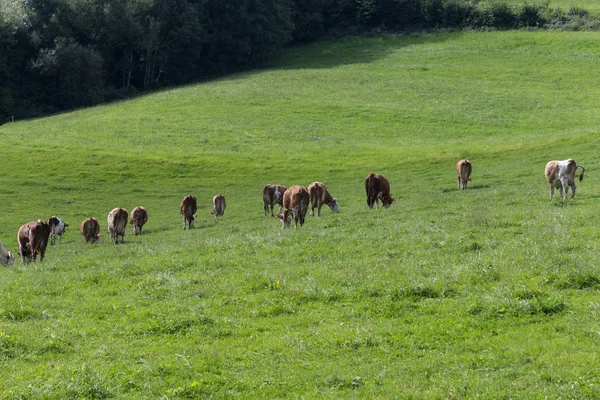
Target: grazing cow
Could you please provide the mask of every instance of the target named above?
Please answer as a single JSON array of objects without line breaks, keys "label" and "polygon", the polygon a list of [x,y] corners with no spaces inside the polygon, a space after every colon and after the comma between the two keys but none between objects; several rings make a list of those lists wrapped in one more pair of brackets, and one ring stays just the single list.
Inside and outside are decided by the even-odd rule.
[{"label": "grazing cow", "polygon": [[283,197],[283,211],[276,216],[282,221],[282,228],[289,228],[293,217],[297,228],[299,221],[301,227],[304,222],[306,213],[310,200],[310,196],[307,189],[301,186],[295,185],[286,190]]},{"label": "grazing cow", "polygon": [[62,235],[63,235],[68,224],[64,222],[60,217],[53,216],[48,220],[51,230],[51,240],[50,244],[53,245],[56,243],[56,238],[58,235],[60,242],[62,239]]},{"label": "grazing cow", "polygon": [[134,226],[134,235],[141,235],[143,225],[147,222],[148,218],[148,214],[146,209],[141,206],[137,206],[139,207],[135,207],[131,213],[131,215],[129,223]]},{"label": "grazing cow", "polygon": [[471,180],[470,176],[472,172],[472,165],[468,159],[462,159],[457,163],[456,168],[458,183],[458,188],[462,188],[462,190],[466,190],[468,182]]},{"label": "grazing cow", "polygon": [[110,237],[112,242],[118,245],[118,237],[121,236],[121,243],[124,243],[125,228],[127,223],[128,217],[128,211],[123,208],[114,208],[108,215],[107,221]]},{"label": "grazing cow", "polygon": [[44,260],[45,252],[51,232],[50,225],[41,219],[36,221],[31,221],[26,224],[21,226],[18,232],[19,253],[24,265],[27,261],[31,261],[35,262],[39,252],[40,255],[40,262]]},{"label": "grazing cow", "polygon": [[0,264],[8,266],[10,266],[14,265],[14,258],[11,252],[6,250],[3,245],[1,241],[0,243]]},{"label": "grazing cow", "polygon": [[280,208],[279,210],[280,212],[283,205],[283,196],[288,187],[282,185],[278,185],[268,184],[263,189],[263,194],[264,212],[266,217],[270,205],[271,213],[273,217],[273,209],[275,204],[278,204]]},{"label": "grazing cow", "polygon": [[193,228],[194,224],[195,214],[197,210],[197,200],[195,196],[189,195],[185,195],[180,206],[180,211],[183,217],[184,231],[187,225],[188,229]]},{"label": "grazing cow", "polygon": [[84,236],[86,243],[97,243],[100,238],[100,226],[98,220],[95,218],[91,217],[86,219],[81,223],[80,228],[80,233]]},{"label": "grazing cow", "polygon": [[218,194],[214,196],[212,200],[213,210],[212,214],[214,214],[216,218],[217,217],[224,216],[224,212],[226,207],[226,204],[224,196],[222,194]]},{"label": "grazing cow", "polygon": [[565,200],[567,196],[569,187],[571,187],[572,193],[571,198],[575,197],[576,188],[574,176],[578,168],[583,169],[578,179],[581,181],[583,180],[585,169],[583,165],[577,165],[573,159],[559,161],[553,160],[548,162],[545,168],[545,176],[547,181],[550,186],[550,199],[554,198],[553,197],[555,187],[559,189],[562,199]]},{"label": "grazing cow", "polygon": [[364,181],[367,198],[367,203],[371,210],[374,204],[377,210],[380,199],[384,208],[388,208],[396,200],[390,196],[390,188],[389,181],[383,175],[371,173]]},{"label": "grazing cow", "polygon": [[323,204],[327,204],[332,211],[336,213],[340,211],[337,199],[332,197],[328,192],[325,185],[319,182],[312,182],[308,187],[308,191],[310,196],[311,208],[311,216],[314,216],[314,209],[318,207],[318,216],[320,216],[321,208]]}]

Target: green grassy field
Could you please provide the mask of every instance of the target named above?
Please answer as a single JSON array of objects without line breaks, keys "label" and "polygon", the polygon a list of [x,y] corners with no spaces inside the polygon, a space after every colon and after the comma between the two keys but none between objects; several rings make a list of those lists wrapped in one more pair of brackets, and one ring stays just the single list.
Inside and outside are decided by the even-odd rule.
[{"label": "green grassy field", "polygon": [[[600,396],[599,366],[600,296],[598,201],[600,194],[598,143],[600,136],[600,44],[595,33],[545,32],[490,32],[343,39],[292,49],[271,68],[43,119],[0,125],[1,190],[0,239],[15,254],[17,228],[26,221],[58,215],[71,224],[61,244],[48,248],[45,262],[0,269],[0,398],[183,398],[209,396],[220,398],[591,398]],[[278,219],[263,216],[261,190],[266,183],[305,184],[323,181],[342,208],[338,215],[325,208],[320,218],[309,216],[303,228],[281,231]],[[574,200],[551,199],[542,173],[547,160],[572,158],[588,169]],[[111,245],[106,232],[106,216],[113,207],[132,208],[143,204],[151,214],[143,236],[134,237],[129,228],[123,245]],[[396,202],[390,209],[368,210],[362,181],[372,170],[388,176]],[[196,194],[199,204],[196,229],[183,232],[178,207],[184,194]],[[99,218],[103,235],[100,245],[85,245],[78,231],[78,224],[89,215]],[[456,190],[455,162],[466,156],[475,166],[469,191]],[[209,214],[211,197],[220,191],[228,201],[224,218],[217,220]]]},{"label": "green grassy field", "polygon": [[[523,0],[507,0],[502,2],[509,4],[517,5],[530,4],[547,4],[551,7],[558,7],[565,11],[567,11],[572,8],[578,8],[586,10],[591,13],[596,14],[600,12],[600,2],[593,0],[550,0],[546,1],[540,0],[533,1]],[[487,2],[492,2],[495,0],[491,0]]]}]

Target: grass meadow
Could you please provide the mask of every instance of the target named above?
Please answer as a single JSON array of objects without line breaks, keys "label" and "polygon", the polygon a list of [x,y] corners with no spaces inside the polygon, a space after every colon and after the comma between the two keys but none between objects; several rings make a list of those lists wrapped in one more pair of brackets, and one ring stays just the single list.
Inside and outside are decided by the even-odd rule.
[{"label": "grass meadow", "polygon": [[[291,49],[270,68],[42,119],[0,125],[0,205],[0,240],[15,253],[17,228],[27,221],[59,215],[70,224],[61,244],[49,246],[43,263],[0,268],[0,399],[78,398],[418,398],[595,398],[600,396],[600,291],[599,249],[600,158],[597,146],[600,136],[600,43],[596,32],[489,32],[346,38]],[[282,231],[278,219],[263,215],[261,189],[267,183],[307,185],[320,180],[338,200],[342,213],[334,214],[325,207],[320,218],[308,216],[304,227]],[[550,199],[543,172],[547,160],[573,158],[587,169],[574,200]],[[142,236],[134,237],[129,225],[123,246],[111,244],[106,233],[106,216],[113,207],[132,208],[143,204],[151,215]],[[390,209],[368,209],[362,180],[372,171],[387,175],[396,201]],[[198,196],[196,229],[183,231],[178,207],[184,194]],[[99,219],[103,236],[99,245],[85,245],[78,224],[89,215]],[[454,165],[463,156],[473,161],[473,179],[467,192],[458,191]],[[228,200],[224,218],[210,216],[211,197],[220,192]]]},{"label": "grass meadow", "polygon": [[[547,4],[553,7],[558,7],[565,11],[567,11],[572,8],[576,8],[585,10],[591,13],[596,14],[600,13],[600,3],[595,0],[537,0],[533,1],[523,0],[506,0],[505,3],[519,6],[525,4]],[[493,3],[495,0],[484,0],[488,3]]]}]

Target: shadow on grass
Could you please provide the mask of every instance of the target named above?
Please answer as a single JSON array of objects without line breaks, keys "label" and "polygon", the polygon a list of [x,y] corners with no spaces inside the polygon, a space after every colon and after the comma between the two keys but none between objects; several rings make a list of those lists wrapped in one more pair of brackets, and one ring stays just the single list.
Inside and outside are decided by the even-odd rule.
[{"label": "shadow on grass", "polygon": [[[323,69],[346,65],[369,63],[385,57],[390,54],[404,47],[431,43],[435,43],[459,39],[461,32],[447,34],[428,34],[373,36],[351,36],[305,45],[299,45],[288,49],[283,57],[273,63],[272,67],[276,69]],[[429,70],[424,66],[414,66],[423,71]]]},{"label": "shadow on grass", "polygon": [[[473,190],[478,190],[485,189],[490,187],[490,185],[475,185],[471,186],[468,186],[468,190],[467,188],[466,192]],[[462,192],[463,191],[458,188],[455,187],[451,189],[450,188],[446,188],[442,189],[442,193],[458,192]]]}]

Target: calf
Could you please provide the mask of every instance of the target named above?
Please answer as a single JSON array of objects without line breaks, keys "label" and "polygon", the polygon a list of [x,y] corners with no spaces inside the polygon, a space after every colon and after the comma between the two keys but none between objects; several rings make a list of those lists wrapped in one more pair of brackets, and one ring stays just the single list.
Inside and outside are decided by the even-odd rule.
[{"label": "calf", "polygon": [[29,261],[35,262],[38,254],[40,254],[40,261],[43,261],[51,230],[50,225],[41,219],[36,221],[31,221],[26,224],[21,226],[18,232],[19,255],[20,255],[24,264]]},{"label": "calf", "polygon": [[110,237],[112,242],[118,245],[118,237],[121,236],[121,243],[124,243],[125,228],[127,223],[128,217],[128,211],[123,208],[114,208],[108,215],[107,221]]},{"label": "calf", "polygon": [[61,241],[63,235],[68,224],[64,222],[60,217],[53,216],[48,220],[51,230],[51,240],[50,244],[53,245],[56,243],[56,237],[58,236]]},{"label": "calf", "polygon": [[188,229],[193,228],[194,224],[195,214],[197,210],[197,200],[195,196],[189,195],[185,195],[180,206],[180,211],[182,215],[183,219],[184,229],[185,231],[187,225]]},{"label": "calf", "polygon": [[7,251],[6,250],[1,242],[0,243],[0,264],[8,266],[10,266],[14,265],[14,258],[11,252]]},{"label": "calf", "polygon": [[278,185],[268,184],[263,189],[263,194],[264,212],[266,217],[268,211],[270,206],[271,212],[272,217],[273,215],[273,209],[275,204],[278,204],[280,207],[280,212],[283,205],[283,196],[288,187],[282,185]]},{"label": "calf", "polygon": [[286,190],[283,197],[283,212],[278,213],[278,218],[281,219],[282,224],[282,228],[289,228],[293,217],[297,228],[299,221],[301,227],[304,222],[306,213],[310,200],[310,196],[307,189],[301,186],[292,186]]},{"label": "calf", "polygon": [[339,206],[336,199],[331,196],[328,192],[325,185],[319,182],[312,182],[308,187],[308,191],[310,196],[311,208],[311,216],[314,216],[314,209],[317,208],[318,210],[318,216],[320,216],[321,208],[323,204],[327,204],[332,211],[336,213],[340,211]]},{"label": "calf", "polygon": [[374,204],[378,210],[379,201],[380,199],[384,208],[388,208],[396,200],[390,196],[390,188],[389,181],[383,175],[371,173],[364,181],[367,198],[367,203],[371,210]]},{"label": "calf", "polygon": [[143,225],[147,222],[148,218],[148,214],[146,209],[141,206],[137,206],[139,207],[135,207],[131,213],[130,221],[129,222],[134,228],[134,235],[142,235],[142,229]]},{"label": "calf", "polygon": [[470,176],[472,172],[472,166],[469,160],[463,159],[457,163],[456,168],[458,183],[458,188],[462,188],[462,190],[466,190],[468,182],[471,180]]},{"label": "calf", "polygon": [[86,243],[97,243],[100,238],[100,228],[98,220],[95,218],[91,217],[86,219],[81,223],[80,227],[80,231],[84,238]]},{"label": "calf", "polygon": [[583,169],[578,179],[581,181],[583,180],[585,169],[583,165],[577,165],[573,159],[569,159],[567,160],[559,161],[553,160],[548,162],[545,168],[545,176],[550,188],[550,199],[553,199],[554,188],[558,188],[563,200],[566,200],[569,187],[571,187],[572,193],[571,198],[574,198],[576,190],[575,179],[574,177],[577,169],[579,168]]},{"label": "calf", "polygon": [[223,195],[222,194],[218,194],[213,197],[212,202],[213,210],[212,214],[214,214],[216,218],[217,217],[224,216],[224,213],[226,205],[225,199]]}]

